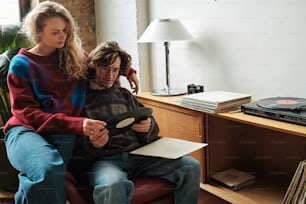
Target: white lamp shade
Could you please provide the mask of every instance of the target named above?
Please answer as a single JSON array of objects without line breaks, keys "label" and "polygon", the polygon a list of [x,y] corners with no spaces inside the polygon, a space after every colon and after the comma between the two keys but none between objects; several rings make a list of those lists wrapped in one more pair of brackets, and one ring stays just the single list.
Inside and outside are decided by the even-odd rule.
[{"label": "white lamp shade", "polygon": [[138,42],[142,43],[149,42],[166,42],[182,40],[188,40],[193,38],[192,36],[178,19],[157,19],[150,23],[150,24],[139,39]]}]

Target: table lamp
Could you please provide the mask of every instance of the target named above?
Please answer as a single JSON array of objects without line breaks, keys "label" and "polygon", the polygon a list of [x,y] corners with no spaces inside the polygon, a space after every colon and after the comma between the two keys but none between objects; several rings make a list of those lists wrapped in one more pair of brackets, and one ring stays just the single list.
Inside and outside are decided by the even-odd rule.
[{"label": "table lamp", "polygon": [[166,88],[159,90],[153,90],[151,95],[169,96],[185,94],[187,90],[171,88],[170,83],[169,60],[169,47],[170,41],[187,40],[192,39],[192,36],[178,19],[157,19],[150,23],[150,24],[146,29],[138,41],[140,43],[164,42],[165,49],[166,81]]}]

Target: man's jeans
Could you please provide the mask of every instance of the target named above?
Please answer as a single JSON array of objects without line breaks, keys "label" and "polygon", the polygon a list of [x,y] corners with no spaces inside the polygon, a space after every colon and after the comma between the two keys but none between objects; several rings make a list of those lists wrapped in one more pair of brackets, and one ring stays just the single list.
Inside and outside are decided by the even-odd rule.
[{"label": "man's jeans", "polygon": [[30,129],[22,126],[11,127],[5,138],[5,142],[8,158],[13,167],[14,167],[20,172],[18,176],[19,180],[19,189],[15,196],[15,203],[20,204],[39,204],[43,203],[50,204],[62,204],[66,203],[65,177],[66,171],[66,164],[71,158],[75,140],[75,135],[71,134],[54,135],[42,136],[34,132]]},{"label": "man's jeans", "polygon": [[144,176],[158,176],[174,183],[175,185],[175,204],[196,204],[198,203],[200,176],[200,171],[199,162],[191,156],[185,156],[178,159],[168,159],[135,155],[127,153],[121,153],[113,156],[103,157],[100,161],[96,162],[89,174],[90,182],[93,187],[94,185],[94,200],[96,204],[112,204],[117,203],[124,204],[129,202],[133,196],[134,188],[133,183],[127,177]]}]

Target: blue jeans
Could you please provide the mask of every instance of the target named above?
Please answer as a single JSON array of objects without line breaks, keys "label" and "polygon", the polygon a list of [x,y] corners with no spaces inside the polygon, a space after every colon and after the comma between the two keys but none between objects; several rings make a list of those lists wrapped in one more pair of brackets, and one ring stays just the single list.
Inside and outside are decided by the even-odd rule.
[{"label": "blue jeans", "polygon": [[93,167],[89,172],[89,181],[94,188],[93,197],[96,204],[123,204],[128,203],[132,198],[134,190],[133,182],[128,179],[128,177],[147,176],[155,176],[163,178],[174,183],[175,185],[175,195],[174,199],[176,204],[197,204],[200,190],[199,186],[200,180],[200,169],[199,162],[191,156],[185,156],[175,160],[153,157],[149,157],[130,154],[126,152],[107,157],[104,157],[93,165]]},{"label": "blue jeans", "polygon": [[66,172],[66,164],[71,158],[75,140],[75,135],[71,134],[54,135],[42,136],[34,132],[30,129],[22,126],[18,126],[10,128],[5,138],[5,142],[8,158],[13,167],[17,169],[20,172],[18,176],[19,180],[19,188],[15,196],[15,203],[20,204],[39,204],[43,203],[50,204],[66,204],[65,176]]}]

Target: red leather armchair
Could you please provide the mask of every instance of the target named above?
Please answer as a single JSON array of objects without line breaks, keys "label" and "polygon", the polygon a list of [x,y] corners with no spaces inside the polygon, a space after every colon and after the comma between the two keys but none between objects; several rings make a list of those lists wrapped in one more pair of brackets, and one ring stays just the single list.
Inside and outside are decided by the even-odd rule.
[{"label": "red leather armchair", "polygon": [[[134,183],[135,190],[134,195],[132,199],[131,204],[153,203],[156,204],[170,204],[174,203],[174,184],[160,178],[152,177],[140,177],[132,179]],[[85,204],[94,203],[92,197],[92,189],[87,186],[78,184],[75,179],[70,172],[67,172],[66,177],[66,182],[67,200],[72,204]],[[0,189],[10,190],[11,192],[15,192],[18,187],[18,180],[17,176],[18,172],[11,166],[7,159],[3,139],[0,139],[0,159],[1,163],[0,174]],[[11,193],[9,199],[12,199]]]},{"label": "red leather armchair", "polygon": [[[145,203],[150,204],[148,203],[161,204],[174,204],[174,184],[171,183],[163,179],[154,177],[140,177],[138,178],[133,178],[132,180],[134,183],[135,190],[134,195],[131,201],[131,204],[141,204]],[[79,185],[75,179],[69,171],[66,177],[66,182],[67,200],[72,204],[85,204],[94,203],[92,196],[92,190],[89,186]]]}]

